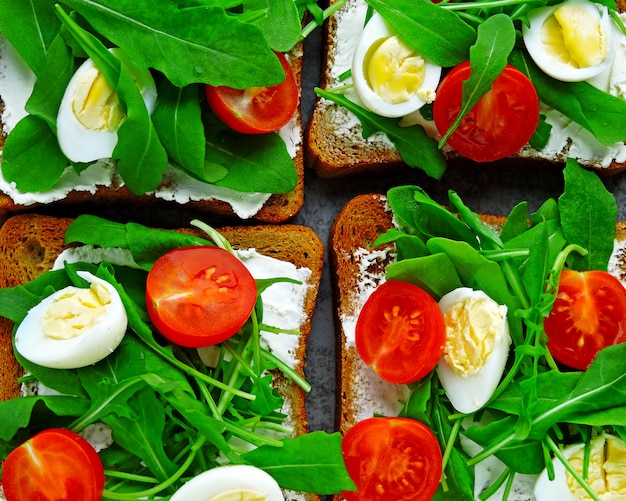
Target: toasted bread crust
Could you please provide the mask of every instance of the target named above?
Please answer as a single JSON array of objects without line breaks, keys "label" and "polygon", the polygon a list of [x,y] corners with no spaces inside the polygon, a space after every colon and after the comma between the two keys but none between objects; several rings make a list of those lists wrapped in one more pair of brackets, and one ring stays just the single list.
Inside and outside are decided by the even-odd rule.
[{"label": "toasted bread crust", "polygon": [[[352,114],[340,106],[317,96],[312,114],[305,130],[305,166],[314,170],[321,177],[329,178],[385,172],[391,170],[401,170],[409,168],[391,143],[373,138],[363,139],[361,123],[356,122]],[[342,85],[333,74],[333,66],[337,59],[337,40],[338,18],[343,11],[350,8],[350,0],[346,5],[327,20],[324,26],[325,40],[320,79],[320,87],[325,90]],[[549,169],[562,168],[566,156],[547,160],[534,157],[531,151],[523,152],[497,162],[476,164],[476,168],[485,168],[492,164],[498,167],[507,166],[522,168],[529,163],[535,163]],[[600,175],[611,176],[626,170],[626,162],[613,162],[608,167],[592,165],[588,166]],[[470,164],[475,164],[467,159],[458,159],[456,152],[446,153],[452,165],[458,161]],[[616,0],[617,7],[622,12],[626,12],[626,0]],[[329,0],[332,5],[337,0]]]},{"label": "toasted bread crust", "polygon": [[[27,206],[15,203],[7,194],[0,192],[0,224],[13,214],[27,212],[39,212],[51,205],[59,206],[75,214],[84,213],[85,208],[116,207],[121,209],[139,206],[167,211],[181,207],[185,209],[216,215],[232,221],[239,219],[229,204],[220,200],[209,200],[191,201],[183,205],[176,202],[167,201],[148,194],[138,196],[125,187],[114,186],[110,187],[100,187],[93,193],[81,191],[72,191],[62,200],[49,204],[35,204]],[[297,184],[290,193],[272,195],[255,215],[250,218],[251,222],[272,224],[288,222],[297,214],[304,204],[304,148],[301,140],[297,145],[293,161],[297,176]],[[299,88],[301,88],[302,78],[303,50],[304,45],[301,41],[292,51],[293,57],[289,58]],[[302,131],[302,114],[299,106],[294,117],[297,130]],[[0,151],[4,146],[5,136],[0,119]],[[2,115],[3,103],[0,95],[0,118]]]}]

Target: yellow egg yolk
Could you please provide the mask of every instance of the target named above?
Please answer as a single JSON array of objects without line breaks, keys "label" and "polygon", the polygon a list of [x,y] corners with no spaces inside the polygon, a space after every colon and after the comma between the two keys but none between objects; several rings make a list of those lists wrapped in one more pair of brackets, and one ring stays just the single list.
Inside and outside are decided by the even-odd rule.
[{"label": "yellow egg yolk", "polygon": [[456,303],[446,311],[444,318],[446,326],[446,343],[444,351],[444,359],[455,372],[464,376],[469,376],[477,373],[485,364],[487,359],[492,352],[498,335],[504,321],[504,317],[497,303],[485,297],[469,297]]},{"label": "yellow egg yolk", "polygon": [[52,303],[44,315],[42,330],[45,335],[53,339],[64,340],[78,337],[102,321],[107,311],[107,307],[111,302],[111,294],[103,285],[92,282],[90,289],[70,287]]},{"label": "yellow egg yolk", "polygon": [[95,67],[85,72],[78,84],[72,100],[72,111],[79,122],[86,128],[90,130],[105,130],[114,131],[118,129],[125,116],[121,108],[117,95],[102,73]]},{"label": "yellow egg yolk", "polygon": [[577,4],[567,4],[556,9],[552,16],[548,17],[541,29],[541,39],[549,54],[562,62],[577,68],[585,68],[599,65],[607,58],[609,50],[606,34],[603,32],[599,18],[592,13],[589,9]]},{"label": "yellow egg yolk", "polygon": [[365,59],[365,71],[370,87],[381,99],[391,104],[397,104],[408,100],[418,92],[425,78],[426,68],[424,59],[416,53],[396,36],[391,36],[371,48],[369,57]]},{"label": "yellow egg yolk", "polygon": [[[626,499],[626,446],[623,441],[616,437],[609,435],[602,435],[592,439],[590,446],[590,453],[588,467],[587,482],[603,501],[609,501],[617,499]],[[589,496],[568,471],[566,477],[568,488],[578,500],[590,500]],[[577,472],[583,472],[584,456],[584,448],[582,448],[569,457],[569,462]]]},{"label": "yellow egg yolk", "polygon": [[207,501],[267,501],[267,497],[262,493],[246,489],[244,490],[237,489],[227,492],[221,493],[208,499]]}]

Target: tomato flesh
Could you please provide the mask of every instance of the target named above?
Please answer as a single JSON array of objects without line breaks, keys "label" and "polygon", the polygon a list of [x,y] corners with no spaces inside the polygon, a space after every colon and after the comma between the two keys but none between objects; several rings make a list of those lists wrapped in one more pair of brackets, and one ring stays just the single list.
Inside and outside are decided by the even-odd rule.
[{"label": "tomato flesh", "polygon": [[[537,126],[539,118],[539,105],[537,93],[531,81],[521,72],[511,65],[507,65],[501,73],[494,81],[491,88],[467,114],[456,129],[447,140],[448,144],[460,154],[477,162],[489,162],[504,158],[517,153],[531,138]],[[439,133],[445,134],[458,116],[462,101],[462,84],[470,75],[470,65],[468,60],[455,67],[444,77],[439,86],[433,106],[433,117]]]},{"label": "tomato flesh", "polygon": [[608,346],[626,341],[626,290],[618,279],[606,272],[597,270],[583,272],[564,270],[561,274],[557,296],[550,314],[545,320],[544,326],[548,339],[548,349],[554,358],[568,367],[580,370],[587,369],[600,350]]},{"label": "tomato flesh", "polygon": [[227,339],[237,332],[247,321],[255,305],[257,293],[256,282],[246,267],[236,256],[221,248],[213,246],[196,246],[176,249],[169,252],[156,261],[148,275],[146,285],[146,300],[148,313],[155,327],[167,338],[174,343],[187,347],[198,347],[214,345]]},{"label": "tomato flesh", "polygon": [[394,384],[404,384],[416,381],[426,376],[437,364],[443,353],[446,333],[443,315],[436,301],[427,293],[417,286],[407,282],[390,280],[384,283],[375,290],[365,303],[359,315],[356,326],[356,348],[363,361],[374,369],[381,378]]},{"label": "tomato flesh", "polygon": [[100,501],[104,486],[104,472],[102,463],[94,448],[80,436],[73,432],[63,429],[49,429],[39,433],[12,451],[5,460],[2,472],[2,484],[7,501]]},{"label": "tomato flesh", "polygon": [[292,68],[284,55],[280,53],[276,53],[285,72],[285,80],[277,85],[265,87],[257,87],[240,90],[224,86],[205,86],[205,91],[208,103],[215,114],[227,125],[235,131],[247,134],[261,134],[277,131],[290,121],[297,109],[299,101],[299,88]]},{"label": "tomato flesh", "polygon": [[420,501],[431,499],[438,487],[442,472],[442,454],[436,437],[426,425],[413,419],[394,417],[380,418],[376,417],[360,421],[346,433],[342,441],[342,452],[348,472],[357,487],[357,491],[342,492],[347,501]]}]

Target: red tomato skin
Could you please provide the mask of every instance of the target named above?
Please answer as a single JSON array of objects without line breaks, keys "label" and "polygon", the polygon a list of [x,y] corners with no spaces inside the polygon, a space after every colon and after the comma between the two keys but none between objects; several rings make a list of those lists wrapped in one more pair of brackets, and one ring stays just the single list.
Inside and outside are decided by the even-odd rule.
[{"label": "red tomato skin", "polygon": [[375,417],[363,420],[348,430],[342,441],[342,452],[348,473],[357,486],[357,491],[346,491],[342,493],[347,501],[421,501],[430,500],[437,490],[442,475],[442,453],[435,435],[426,425],[413,419],[396,417]]},{"label": "red tomato skin", "polygon": [[102,463],[95,449],[85,440],[75,433],[64,429],[55,428],[42,431],[12,451],[5,460],[2,475],[2,484],[7,501],[100,501],[104,486],[104,472]]},{"label": "red tomato skin", "polygon": [[436,301],[427,293],[416,285],[402,281],[390,280],[378,286],[365,303],[358,317],[355,334],[356,348],[363,361],[372,368],[382,379],[395,384],[406,384],[420,380],[433,370],[443,354],[445,343],[446,333],[443,315]]},{"label": "red tomato skin", "polygon": [[573,369],[586,370],[601,349],[611,345],[626,341],[626,290],[619,280],[607,272],[595,270],[583,272],[564,270],[561,274],[558,293],[551,312],[544,322],[544,328],[548,338],[548,349],[556,360]]},{"label": "red tomato skin", "polygon": [[156,261],[149,273],[146,284],[146,305],[149,316],[156,329],[173,343],[186,347],[195,348],[217,344],[231,337],[246,323],[255,305],[257,292],[255,279],[241,261],[229,252],[216,246],[194,246],[180,248],[169,252]]},{"label": "red tomato skin", "polygon": [[276,53],[285,71],[285,80],[279,84],[267,87],[257,87],[243,90],[222,86],[205,86],[205,92],[209,106],[218,117],[233,130],[246,134],[263,134],[277,131],[289,122],[298,108],[299,102],[299,87],[293,70],[283,53]]},{"label": "red tomato skin", "polygon": [[[469,111],[453,134],[447,140],[448,144],[463,156],[477,162],[490,162],[504,158],[516,153],[527,144],[536,129],[539,119],[539,103],[536,91],[531,81],[520,71],[509,63],[493,83],[490,91]],[[459,113],[462,97],[462,83],[469,78],[471,70],[469,60],[453,68],[441,81],[433,106],[433,117],[439,133],[444,134],[454,122]]]}]

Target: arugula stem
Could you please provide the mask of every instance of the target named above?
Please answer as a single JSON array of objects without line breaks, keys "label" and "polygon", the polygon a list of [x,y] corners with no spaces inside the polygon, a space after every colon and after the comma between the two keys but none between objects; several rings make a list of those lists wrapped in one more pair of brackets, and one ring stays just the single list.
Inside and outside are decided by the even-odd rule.
[{"label": "arugula stem", "polygon": [[458,419],[454,424],[451,431],[446,443],[444,453],[442,457],[442,471],[445,471],[448,462],[452,451],[460,430],[462,424],[462,420]]},{"label": "arugula stem", "polygon": [[287,377],[298,385],[302,389],[308,394],[311,390],[311,385],[299,374],[282,360],[278,357],[266,350],[262,350],[262,355],[264,359],[272,364],[276,365],[279,370]]},{"label": "arugula stem", "polygon": [[280,440],[265,436],[246,429],[231,421],[224,419],[224,423],[226,430],[244,439],[248,442],[254,445],[270,445],[276,447],[283,447],[284,444]]},{"label": "arugula stem", "polygon": [[600,499],[597,495],[579,473],[578,473],[564,456],[561,450],[548,434],[544,439],[548,447],[560,461],[566,469],[574,478],[591,498],[593,501],[600,501]]},{"label": "arugula stem", "polygon": [[479,500],[484,501],[492,497],[496,492],[511,476],[511,469],[508,467],[506,467],[496,480],[486,489],[479,495]]},{"label": "arugula stem", "polygon": [[479,9],[484,9],[486,10],[495,8],[534,3],[541,5],[546,3],[540,0],[528,1],[530,0],[482,0],[484,1],[471,2],[467,2],[445,3],[441,4],[441,8],[457,11],[461,11]]},{"label": "arugula stem", "polygon": [[190,467],[194,460],[197,452],[205,442],[206,438],[202,435],[200,435],[192,446],[190,452],[185,461],[173,475],[165,481],[149,489],[131,493],[119,493],[110,491],[105,489],[102,495],[103,499],[119,500],[121,501],[125,500],[148,499],[152,496],[158,494],[171,486],[180,479],[185,472]]},{"label": "arugula stem", "polygon": [[[327,19],[336,12],[342,8],[345,4],[346,0],[338,0],[323,11],[323,15],[322,18],[324,22]],[[302,29],[301,34],[301,39],[305,39],[309,35],[319,26],[318,20],[312,20]]]},{"label": "arugula stem", "polygon": [[136,474],[128,473],[116,470],[105,470],[104,472],[106,477],[113,478],[117,478],[131,481],[135,482],[155,484],[158,483],[158,479],[155,477]]}]

